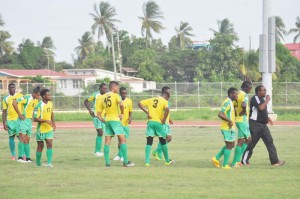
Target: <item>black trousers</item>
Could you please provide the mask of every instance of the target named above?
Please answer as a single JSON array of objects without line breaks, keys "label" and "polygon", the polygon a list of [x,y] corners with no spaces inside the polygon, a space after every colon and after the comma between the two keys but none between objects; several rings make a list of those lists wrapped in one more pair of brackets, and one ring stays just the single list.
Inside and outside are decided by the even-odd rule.
[{"label": "black trousers", "polygon": [[253,151],[254,148],[260,139],[260,137],[263,141],[268,151],[271,164],[277,163],[279,161],[278,158],[276,148],[274,144],[273,143],[273,139],[269,129],[267,125],[251,120],[249,122],[249,126],[252,139],[253,140],[249,143],[247,148],[243,155],[242,160],[243,164],[244,164],[248,163],[250,158],[251,158]]}]

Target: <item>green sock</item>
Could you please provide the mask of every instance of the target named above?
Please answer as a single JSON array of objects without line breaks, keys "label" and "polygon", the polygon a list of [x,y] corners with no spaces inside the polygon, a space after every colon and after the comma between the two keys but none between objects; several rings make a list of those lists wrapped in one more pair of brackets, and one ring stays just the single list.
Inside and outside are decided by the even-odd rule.
[{"label": "green sock", "polygon": [[150,157],[151,149],[151,145],[146,145],[145,150],[145,162],[146,164],[150,164]]},{"label": "green sock", "polygon": [[239,156],[237,161],[240,162],[241,162],[241,159],[243,154],[247,148],[248,146],[248,144],[244,143],[243,142],[240,154],[240,156]]},{"label": "green sock", "polygon": [[36,152],[36,164],[37,166],[41,166],[41,162],[42,152]]},{"label": "green sock", "polygon": [[47,162],[48,164],[52,164],[52,159],[53,151],[51,147],[49,150],[48,148],[46,153],[47,155]]},{"label": "green sock", "polygon": [[27,159],[30,159],[30,144],[28,143],[26,144],[24,144],[24,148],[25,154]]},{"label": "green sock", "polygon": [[101,152],[102,140],[102,136],[96,136],[96,141],[95,150],[95,154],[97,152]]},{"label": "green sock", "polygon": [[128,163],[127,149],[127,145],[125,143],[120,145],[120,150],[123,156],[124,160],[123,162],[126,164]]},{"label": "green sock", "polygon": [[222,147],[220,151],[217,153],[216,158],[218,161],[220,159],[223,154],[224,156],[224,151],[226,148],[226,146]]},{"label": "green sock", "polygon": [[238,161],[240,157],[241,150],[242,150],[241,146],[236,146],[235,149],[234,157],[232,162],[232,166],[234,166]]},{"label": "green sock", "polygon": [[225,167],[228,163],[230,156],[231,150],[226,148],[224,151],[224,161],[222,166]]},{"label": "green sock", "polygon": [[24,153],[24,143],[20,141],[19,140],[18,147],[18,157],[21,158],[23,157]]},{"label": "green sock", "polygon": [[161,143],[159,142],[156,149],[155,148],[155,153],[156,151],[158,155],[161,159],[162,155],[162,150]]},{"label": "green sock", "polygon": [[10,136],[9,139],[9,145],[12,156],[16,156],[15,149],[15,145],[14,136]]},{"label": "green sock", "polygon": [[121,149],[119,147],[118,155],[119,157],[123,157],[123,155]]},{"label": "green sock", "polygon": [[169,162],[170,161],[169,158],[168,149],[168,145],[166,144],[162,145],[161,144],[161,148],[165,158],[165,162]]},{"label": "green sock", "polygon": [[110,165],[110,161],[109,157],[110,147],[109,145],[104,145],[104,154],[106,165]]}]

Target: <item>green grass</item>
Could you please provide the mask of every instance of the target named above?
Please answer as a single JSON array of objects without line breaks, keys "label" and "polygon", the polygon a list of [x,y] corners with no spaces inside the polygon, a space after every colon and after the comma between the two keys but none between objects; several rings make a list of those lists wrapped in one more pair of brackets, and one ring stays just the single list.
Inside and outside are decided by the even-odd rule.
[{"label": "green grass", "polygon": [[[94,198],[231,198],[299,198],[300,177],[299,145],[300,135],[297,127],[270,127],[280,159],[286,160],[286,164],[281,167],[274,167],[270,166],[266,149],[261,140],[256,147],[251,162],[251,166],[228,170],[217,169],[211,166],[210,159],[224,144],[218,128],[181,128],[172,128],[173,134],[173,140],[169,147],[170,157],[176,160],[176,164],[168,167],[161,162],[151,159],[151,168],[144,167],[144,148],[145,144],[144,129],[132,129],[131,136],[128,141],[129,159],[136,163],[135,168],[123,168],[120,162],[112,162],[112,166],[108,168],[104,167],[104,159],[93,156],[95,129],[59,130],[55,133],[54,148],[54,168],[40,167],[35,167],[33,163],[24,164],[9,160],[9,153],[7,135],[2,131],[0,135],[0,160],[1,164],[0,175],[0,198]],[[114,137],[111,146],[111,158],[117,153],[117,141]],[[34,158],[36,144],[33,140],[31,147],[33,160]],[[46,161],[45,151],[41,160]],[[158,142],[156,138],[154,145]]]}]

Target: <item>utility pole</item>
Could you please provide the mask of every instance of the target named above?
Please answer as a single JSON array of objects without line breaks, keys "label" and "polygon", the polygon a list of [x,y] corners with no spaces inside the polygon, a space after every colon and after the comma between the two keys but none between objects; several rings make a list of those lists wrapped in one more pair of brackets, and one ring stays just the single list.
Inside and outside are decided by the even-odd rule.
[{"label": "utility pole", "polygon": [[118,80],[117,79],[116,64],[115,59],[114,44],[113,34],[113,30],[111,28],[111,37],[112,51],[113,64],[114,68],[114,81]]},{"label": "utility pole", "polygon": [[122,57],[120,45],[119,32],[118,30],[117,33],[117,37],[118,51],[118,60],[119,64],[120,76],[120,81],[122,77]]}]

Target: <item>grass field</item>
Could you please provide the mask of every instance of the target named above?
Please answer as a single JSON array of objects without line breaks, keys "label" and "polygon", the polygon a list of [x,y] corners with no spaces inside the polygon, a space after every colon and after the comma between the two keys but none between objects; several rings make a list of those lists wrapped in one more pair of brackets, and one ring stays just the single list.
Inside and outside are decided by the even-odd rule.
[{"label": "grass field", "polygon": [[[256,147],[251,162],[251,166],[228,170],[213,168],[209,159],[214,156],[224,143],[217,127],[197,128],[180,128],[173,128],[173,140],[169,147],[170,157],[176,160],[176,165],[166,166],[161,162],[151,159],[151,167],[144,167],[144,148],[145,144],[144,129],[132,129],[131,136],[128,141],[129,159],[137,164],[132,168],[123,168],[120,162],[112,162],[112,166],[108,168],[104,167],[104,159],[93,156],[94,142],[95,133],[93,129],[59,130],[55,133],[54,148],[54,168],[42,167],[37,167],[32,163],[20,163],[9,160],[8,138],[5,132],[1,131],[0,136],[0,198],[73,198],[177,198],[290,198],[300,198],[300,175],[299,146],[300,134],[296,127],[270,127],[280,159],[286,160],[286,164],[281,167],[274,167],[270,166],[267,152],[261,140]],[[111,159],[117,152],[117,141],[114,137],[111,148]],[[35,150],[36,144],[34,140],[31,146],[33,159],[35,159]],[[41,160],[46,161],[45,151]]]}]

